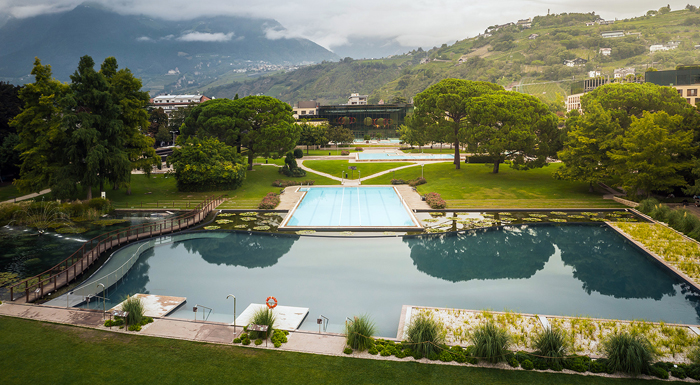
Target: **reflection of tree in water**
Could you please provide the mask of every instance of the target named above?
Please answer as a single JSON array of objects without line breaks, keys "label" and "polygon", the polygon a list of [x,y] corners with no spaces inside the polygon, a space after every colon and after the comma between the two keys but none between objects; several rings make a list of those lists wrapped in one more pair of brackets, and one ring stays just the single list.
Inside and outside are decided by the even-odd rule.
[{"label": "reflection of tree in water", "polygon": [[681,284],[681,294],[685,296],[685,298],[693,307],[698,315],[697,322],[700,322],[700,292],[689,284],[685,282]]},{"label": "reflection of tree in water", "polygon": [[604,295],[612,296],[616,298],[651,298],[659,301],[664,295],[675,295],[674,285],[679,281],[664,273],[654,262],[640,256],[630,244],[621,241],[615,233],[606,227],[596,226],[559,226],[561,236],[557,237],[556,245],[561,249],[561,258],[564,263],[574,268],[574,277],[583,282],[583,289],[589,294],[594,291]]},{"label": "reflection of tree in water", "polygon": [[185,241],[181,244],[191,253],[197,252],[201,255],[202,259],[211,264],[248,267],[246,268],[267,267],[275,265],[281,257],[288,253],[292,246],[299,237],[295,236],[264,234],[232,233],[224,238],[198,238]]},{"label": "reflection of tree in water", "polygon": [[544,267],[545,263],[554,252],[554,248],[550,235],[551,227],[523,226],[498,229],[475,230],[463,233],[434,236],[404,237],[404,241],[411,249],[411,257],[419,270],[431,276],[454,282],[478,279],[529,278]]},{"label": "reflection of tree in water", "polygon": [[150,294],[146,288],[150,280],[148,272],[149,268],[148,259],[156,254],[153,247],[149,247],[143,251],[138,259],[128,272],[118,284],[109,288],[107,297],[112,305],[118,304],[128,296],[139,293],[144,294]]}]

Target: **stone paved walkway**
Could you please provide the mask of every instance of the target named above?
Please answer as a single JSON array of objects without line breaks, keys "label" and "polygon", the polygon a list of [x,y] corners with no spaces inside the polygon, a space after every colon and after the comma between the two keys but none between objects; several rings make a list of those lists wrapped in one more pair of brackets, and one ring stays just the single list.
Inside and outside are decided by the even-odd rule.
[{"label": "stone paved walkway", "polygon": [[38,193],[35,193],[29,194],[9,200],[1,202],[0,203],[1,204],[9,203],[13,203],[34,198],[48,193],[52,190],[48,189],[44,189],[46,190],[42,190]]}]

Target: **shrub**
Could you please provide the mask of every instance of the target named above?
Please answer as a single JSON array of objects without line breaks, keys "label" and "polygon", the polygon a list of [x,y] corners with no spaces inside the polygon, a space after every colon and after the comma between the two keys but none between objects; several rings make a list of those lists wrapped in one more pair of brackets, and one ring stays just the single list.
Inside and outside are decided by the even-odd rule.
[{"label": "shrub", "polygon": [[608,368],[614,371],[620,371],[636,375],[642,373],[642,371],[648,370],[653,356],[653,351],[652,347],[646,338],[641,335],[632,335],[628,333],[617,333],[607,338],[603,343],[603,348],[607,358],[607,364]]},{"label": "shrub", "polygon": [[444,341],[446,333],[442,324],[435,320],[430,313],[420,312],[413,318],[407,328],[406,335],[408,342],[412,344],[413,351],[421,356],[428,356],[439,353],[439,347]]},{"label": "shrub", "polygon": [[278,173],[283,174],[289,177],[302,177],[306,176],[306,171],[299,167],[291,168],[287,165],[284,166],[278,169]]},{"label": "shrub", "polygon": [[263,339],[256,339],[254,343],[256,344],[254,345],[261,345],[263,341],[261,340]]},{"label": "shrub", "polygon": [[646,214],[650,214],[654,207],[658,205],[659,201],[653,198],[649,198],[649,199],[642,200],[637,208],[641,212]]},{"label": "shrub", "polygon": [[671,368],[670,373],[673,376],[680,379],[685,379],[687,376],[686,372],[684,368],[680,366],[676,367]]},{"label": "shrub", "polygon": [[520,351],[516,353],[515,354],[515,358],[521,363],[525,361],[526,360],[531,359],[531,355],[525,352]]},{"label": "shrub", "polygon": [[301,185],[314,185],[315,181],[313,180],[296,181],[292,180],[275,180],[272,184],[272,186],[285,188],[285,187]]},{"label": "shrub", "polygon": [[260,308],[254,313],[250,323],[258,325],[264,325],[268,326],[267,332],[260,332],[252,331],[249,333],[251,338],[266,338],[270,336],[273,332],[273,328],[276,318],[272,310],[266,307]]},{"label": "shrub", "polygon": [[360,152],[362,152],[364,149],[361,147],[357,147],[356,146],[355,151]]},{"label": "shrub", "polygon": [[96,210],[101,213],[109,212],[111,208],[111,204],[109,200],[100,198],[94,198],[89,201],[88,202],[88,207]]},{"label": "shrub", "polygon": [[507,357],[507,362],[511,367],[516,368],[520,366],[520,364],[518,360],[516,359],[514,355],[510,355],[512,356]]},{"label": "shrub", "polygon": [[424,177],[419,177],[415,179],[408,182],[409,186],[413,187],[427,183],[427,182]]},{"label": "shrub", "polygon": [[656,204],[649,214],[651,217],[658,221],[665,222],[667,222],[667,218],[669,213],[671,210],[669,207],[661,204]]},{"label": "shrub", "polygon": [[127,298],[122,304],[122,310],[128,313],[126,321],[128,325],[136,325],[141,323],[144,313],[144,307],[143,303],[140,298],[132,296]]},{"label": "shrub", "polygon": [[278,195],[272,192],[270,192],[264,197],[258,207],[260,209],[273,209],[279,205],[280,201],[280,199]]},{"label": "shrub", "polygon": [[474,346],[473,355],[479,358],[487,361],[493,363],[499,362],[504,360],[510,345],[511,339],[507,332],[503,329],[499,328],[489,321],[485,324],[476,327],[474,331],[470,333],[470,339]]},{"label": "shrub", "polygon": [[129,325],[128,328],[129,331],[137,331],[135,332],[141,331],[141,325],[139,324],[131,324],[133,325]]},{"label": "shrub", "polygon": [[233,343],[241,343],[241,339],[239,338],[234,338]]},{"label": "shrub", "polygon": [[381,349],[380,355],[386,357],[391,355],[391,351],[387,349],[383,349],[382,351]]},{"label": "shrub", "polygon": [[425,195],[425,200],[426,202],[431,208],[436,209],[444,209],[446,206],[446,202],[441,198],[440,194],[433,192],[429,193]]},{"label": "shrub", "polygon": [[691,350],[687,355],[687,359],[692,363],[696,365],[700,366],[700,346],[697,346]]},{"label": "shrub", "polygon": [[563,360],[563,366],[567,369],[581,373],[585,372],[588,370],[591,363],[589,358],[584,356],[571,356]]},{"label": "shrub", "polygon": [[534,369],[534,365],[528,358],[521,363],[521,367],[526,370],[532,370]]},{"label": "shrub", "polygon": [[537,355],[545,357],[548,361],[561,363],[567,352],[565,336],[561,329],[548,327],[541,332],[537,334],[534,341],[534,345]]},{"label": "shrub", "polygon": [[288,332],[283,330],[275,329],[272,334],[271,341],[277,349],[278,348],[280,347],[282,343],[287,343],[288,341],[288,337],[287,339]]},{"label": "shrub", "polygon": [[359,351],[363,351],[374,346],[373,336],[376,332],[376,325],[371,321],[367,315],[362,315],[356,318],[355,316],[353,322],[346,322],[345,326],[346,344],[352,348]]},{"label": "shrub", "polygon": [[344,354],[349,355],[353,353],[353,349],[349,347],[345,347],[345,349],[343,351]]},{"label": "shrub", "polygon": [[345,156],[349,155],[349,151],[343,150],[342,150],[340,154],[344,156]]},{"label": "shrub", "polygon": [[121,318],[117,318],[114,320],[107,320],[104,322],[104,326],[107,327],[117,326],[121,326],[124,324],[124,320]]},{"label": "shrub", "polygon": [[302,158],[303,156],[303,150],[298,148],[293,151],[293,153],[294,157],[298,159]]},{"label": "shrub", "polygon": [[448,351],[447,350],[443,350],[439,355],[438,359],[443,362],[450,362],[454,360],[454,356]]},{"label": "shrub", "polygon": [[491,156],[487,155],[475,155],[467,157],[466,156],[465,163],[480,164],[484,164],[493,163],[493,159]]},{"label": "shrub", "polygon": [[368,353],[372,355],[375,355],[379,353],[376,347],[373,346],[368,349]]},{"label": "shrub", "polygon": [[250,345],[251,342],[250,339],[246,338],[247,339],[243,339],[242,342],[243,345]]},{"label": "shrub", "polygon": [[668,379],[669,377],[669,372],[664,369],[663,368],[654,366],[649,369],[649,374],[655,377],[662,379]]}]

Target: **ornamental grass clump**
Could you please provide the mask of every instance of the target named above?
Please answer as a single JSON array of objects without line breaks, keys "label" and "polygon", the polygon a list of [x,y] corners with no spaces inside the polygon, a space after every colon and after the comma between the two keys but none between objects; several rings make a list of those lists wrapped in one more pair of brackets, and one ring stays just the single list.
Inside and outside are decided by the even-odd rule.
[{"label": "ornamental grass clump", "polygon": [[127,298],[122,304],[122,311],[128,312],[126,319],[127,325],[133,325],[140,324],[143,318],[145,309],[144,305],[141,299],[137,297],[133,296]]},{"label": "ornamental grass clump", "polygon": [[603,349],[607,358],[607,367],[613,371],[619,371],[631,374],[636,375],[649,370],[651,362],[653,358],[653,348],[647,339],[642,334],[634,335],[625,332],[621,332],[609,336],[603,343]]},{"label": "ornamental grass clump", "polygon": [[250,323],[257,325],[264,325],[268,326],[267,332],[249,331],[250,339],[254,339],[265,338],[265,339],[273,333],[273,328],[276,318],[272,310],[266,307],[262,307],[264,308],[260,308],[254,313]]},{"label": "ornamental grass clump", "polygon": [[345,327],[346,343],[351,348],[358,351],[363,351],[372,348],[374,345],[373,336],[376,332],[376,326],[367,315],[363,315],[354,317],[352,322],[346,322]]},{"label": "ornamental grass clump", "polygon": [[420,356],[428,357],[440,354],[442,349],[440,347],[444,342],[446,334],[444,326],[438,321],[433,318],[431,313],[421,312],[414,316],[407,328],[406,335],[407,342],[411,343],[411,348],[414,353],[414,358],[416,353]]},{"label": "ornamental grass clump", "polygon": [[566,355],[567,351],[566,336],[560,329],[548,327],[537,334],[534,340],[534,346],[536,351],[536,355],[543,357],[548,361],[561,363]]},{"label": "ornamental grass clump", "polygon": [[511,343],[511,338],[507,331],[496,326],[493,322],[490,321],[485,324],[478,326],[471,333],[469,337],[474,346],[472,353],[474,357],[493,363],[504,361]]}]

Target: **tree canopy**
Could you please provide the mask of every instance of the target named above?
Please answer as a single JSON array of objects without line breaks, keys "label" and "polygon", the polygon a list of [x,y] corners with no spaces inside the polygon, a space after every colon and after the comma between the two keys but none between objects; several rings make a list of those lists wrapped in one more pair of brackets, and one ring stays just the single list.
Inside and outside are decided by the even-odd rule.
[{"label": "tree canopy", "polygon": [[692,155],[697,156],[697,146],[693,144],[700,138],[697,109],[690,105],[672,87],[664,87],[648,83],[641,84],[627,83],[605,85],[581,97],[583,115],[571,114],[566,124],[566,136],[563,150],[559,152],[559,158],[566,164],[554,175],[559,178],[586,182],[592,185],[600,181],[621,186],[634,195],[641,192],[649,194],[653,191],[672,191],[674,187],[682,187],[687,184],[678,173],[692,167]]},{"label": "tree canopy", "polygon": [[466,110],[471,119],[468,131],[470,142],[475,144],[477,152],[488,154],[492,158],[494,165],[493,172],[498,173],[500,163],[508,159],[512,160],[512,167],[518,169],[526,169],[545,166],[547,157],[555,155],[559,134],[556,115],[550,112],[548,106],[535,97],[517,92],[501,91],[502,92],[487,93],[472,99]]},{"label": "tree canopy", "polygon": [[309,146],[323,145],[329,142],[327,135],[329,126],[327,124],[317,125],[311,124],[307,122],[303,122],[298,124],[300,127],[300,137],[297,145],[305,145],[307,150],[307,156],[309,152]]},{"label": "tree canopy", "polygon": [[174,166],[178,191],[210,191],[234,189],[240,186],[246,177],[243,159],[237,152],[235,148],[227,145],[212,137],[200,139],[196,137],[190,137],[181,144],[180,148],[176,148],[173,153],[168,159],[168,163]]},{"label": "tree canopy", "polygon": [[99,72],[94,69],[95,64],[91,57],[85,56],[80,59],[78,68],[72,76],[70,86],[52,79],[50,66],[42,66],[38,58],[32,71],[36,82],[25,86],[19,97],[25,102],[25,108],[12,122],[20,134],[20,143],[17,148],[22,152],[21,178],[15,182],[22,191],[36,191],[49,186],[55,196],[61,198],[73,198],[78,190],[78,182],[83,188],[89,200],[92,196],[92,187],[98,184],[102,192],[106,181],[116,188],[129,185],[132,169],[141,168],[147,172],[159,162],[152,147],[153,139],[144,135],[148,127],[147,113],[144,108],[148,102],[148,94],[141,91],[141,80],[134,78],[128,69],[117,70],[116,58],[106,58]]},{"label": "tree canopy", "polygon": [[441,141],[454,143],[454,162],[456,169],[460,169],[460,143],[466,139],[466,129],[471,119],[469,109],[472,99],[481,95],[504,90],[501,86],[492,83],[457,79],[444,79],[414,97],[415,109],[416,128],[425,130],[434,129],[438,131]]}]

